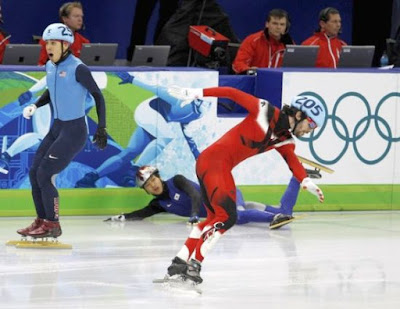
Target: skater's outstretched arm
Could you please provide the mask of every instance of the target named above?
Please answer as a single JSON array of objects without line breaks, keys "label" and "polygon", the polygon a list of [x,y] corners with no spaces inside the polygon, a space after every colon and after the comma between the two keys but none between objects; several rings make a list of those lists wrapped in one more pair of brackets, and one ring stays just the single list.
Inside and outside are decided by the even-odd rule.
[{"label": "skater's outstretched arm", "polygon": [[227,98],[237,103],[249,111],[250,114],[256,115],[259,110],[259,104],[269,104],[268,101],[262,100],[254,96],[237,89],[230,87],[214,87],[202,89],[203,88],[183,88],[176,86],[170,86],[167,90],[170,95],[178,99],[183,100],[180,106],[185,106],[194,100],[209,96],[210,97],[218,97]]},{"label": "skater's outstretched arm", "polygon": [[163,212],[167,212],[158,204],[160,203],[156,200],[158,199],[153,199],[147,206],[139,210],[134,211],[129,213],[125,213],[118,215],[113,216],[103,221],[130,221],[143,220],[143,219],[154,215]]}]

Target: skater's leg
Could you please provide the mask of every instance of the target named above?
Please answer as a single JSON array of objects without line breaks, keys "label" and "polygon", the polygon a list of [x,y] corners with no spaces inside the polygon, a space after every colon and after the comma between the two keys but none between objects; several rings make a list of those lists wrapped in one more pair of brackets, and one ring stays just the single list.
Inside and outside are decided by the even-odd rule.
[{"label": "skater's leg", "polygon": [[42,198],[42,195],[37,176],[38,168],[41,162],[44,158],[48,150],[51,146],[55,139],[52,133],[50,131],[43,140],[38,149],[34,157],[33,162],[29,171],[29,176],[31,184],[32,190],[32,195],[38,218],[44,219],[46,218],[44,206]]},{"label": "skater's leg", "polygon": [[300,187],[300,184],[295,177],[292,177],[288,185],[286,190],[281,199],[280,203],[280,207],[275,207],[268,205],[267,204],[265,210],[269,212],[277,214],[280,213],[288,215],[292,215],[293,211],[293,209],[297,200]]},{"label": "skater's leg", "polygon": [[61,228],[58,222],[59,218],[59,197],[58,192],[55,186],[55,178],[58,173],[65,169],[75,156],[84,146],[86,142],[87,134],[84,117],[72,121],[64,122],[56,121],[51,131],[56,138],[49,148],[38,166],[36,173],[36,180],[41,193],[41,199],[44,207],[45,215],[45,219],[42,225],[27,235],[34,237],[49,237],[47,236],[57,237],[61,235]]},{"label": "skater's leg", "polygon": [[238,218],[237,223],[238,225],[243,224],[245,224],[251,222],[271,222],[276,214],[270,212],[257,210],[258,209],[244,209],[243,207],[237,208],[238,212]]}]

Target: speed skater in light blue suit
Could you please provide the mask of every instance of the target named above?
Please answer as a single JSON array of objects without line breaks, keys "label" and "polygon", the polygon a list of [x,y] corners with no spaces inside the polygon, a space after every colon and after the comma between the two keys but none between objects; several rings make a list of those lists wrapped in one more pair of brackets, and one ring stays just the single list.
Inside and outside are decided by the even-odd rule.
[{"label": "speed skater in light blue suit", "polygon": [[[36,111],[32,118],[32,124],[33,132],[28,132],[20,136],[7,148],[3,145],[4,150],[0,155],[0,172],[8,172],[11,159],[20,153],[39,144],[50,130],[52,118],[50,105],[48,103]],[[23,93],[17,98],[20,106],[16,106],[16,110],[19,110],[21,106],[25,107],[31,103],[33,103],[38,99],[37,95],[40,91],[45,90],[47,86],[46,81],[46,76],[36,83],[27,91]],[[107,84],[107,77],[105,72],[90,72],[99,88],[100,89],[104,89]],[[95,101],[92,95],[88,92],[85,98],[85,114],[87,114],[94,105],[95,107]]]},{"label": "speed skater in light blue suit", "polygon": [[[127,147],[116,155],[110,158],[94,171],[88,173],[76,183],[75,187],[96,187],[96,181],[101,178],[124,167],[137,157],[133,167],[133,176],[139,166],[148,164],[157,157],[172,140],[176,138],[176,134],[171,130],[170,123],[179,123],[184,137],[191,152],[196,160],[199,155],[199,151],[195,142],[188,132],[187,128],[189,123],[202,117],[212,104],[208,101],[200,100],[193,100],[190,104],[180,107],[181,102],[167,93],[167,89],[157,84],[154,74],[148,74],[147,78],[143,77],[134,76],[126,72],[117,72],[115,73],[121,80],[120,84],[132,84],[140,87],[153,93],[155,96],[141,102],[134,112],[134,117],[137,127],[132,134]],[[127,177],[124,186],[135,186],[135,176]]]},{"label": "speed skater in light blue suit", "polygon": [[48,26],[43,33],[43,39],[46,43],[46,50],[50,60],[46,64],[46,81],[48,88],[36,102],[24,108],[23,115],[26,119],[30,119],[38,109],[51,102],[54,120],[50,130],[43,139],[35,155],[29,172],[29,176],[32,187],[32,195],[36,210],[37,217],[31,225],[16,232],[22,235],[35,238],[52,237],[59,237],[62,233],[59,218],[59,195],[55,183],[56,176],[64,170],[85,145],[87,137],[87,129],[85,121],[85,100],[88,92],[94,97],[98,116],[98,126],[93,141],[100,149],[104,149],[107,144],[105,109],[105,103],[101,92],[94,80],[88,67],[80,60],[71,54],[69,47],[74,41],[72,31],[62,23],[56,23]]}]

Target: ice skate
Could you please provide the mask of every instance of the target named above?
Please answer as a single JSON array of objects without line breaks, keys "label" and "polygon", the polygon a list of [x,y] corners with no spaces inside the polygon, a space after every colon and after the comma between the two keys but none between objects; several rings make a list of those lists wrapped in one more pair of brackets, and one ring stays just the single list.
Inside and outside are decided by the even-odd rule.
[{"label": "ice skate", "polygon": [[23,236],[24,237],[28,236],[29,233],[36,229],[40,226],[41,226],[44,220],[40,218],[36,218],[32,224],[25,228],[19,229],[18,228],[17,233]]},{"label": "ice skate", "polygon": [[186,262],[178,257],[176,257],[172,260],[172,264],[168,267],[168,274],[170,277],[178,275],[182,275],[187,272],[188,265]]},{"label": "ice skate", "polygon": [[85,175],[83,178],[76,182],[75,187],[76,188],[94,188],[96,187],[95,182],[100,178],[97,172],[90,172],[86,174]]},{"label": "ice skate", "polygon": [[321,179],[322,177],[322,176],[319,170],[317,170],[305,169],[306,172],[309,178],[316,179]]},{"label": "ice skate", "polygon": [[199,273],[201,268],[201,264],[193,259],[188,263],[178,257],[176,257],[172,260],[172,264],[168,268],[168,274],[164,278],[160,279],[154,279],[152,283],[160,283],[164,286],[170,288],[175,288],[180,290],[189,291],[193,291],[199,294],[202,294],[202,291],[196,286],[203,281]]},{"label": "ice skate", "polygon": [[[45,248],[66,249],[70,249],[73,247],[71,245],[58,242],[58,238],[62,233],[61,228],[58,222],[52,222],[48,221],[38,218],[36,218],[34,222],[29,226],[25,228],[16,231],[22,236],[21,240],[11,240],[6,242],[6,245],[10,246],[14,246],[18,248]],[[35,237],[30,234],[39,230],[42,231],[42,234],[37,234]],[[49,230],[49,223],[53,225]],[[47,228],[43,227],[47,223]],[[47,232],[43,232],[45,228]],[[58,223],[55,225],[54,227],[54,223]]]},{"label": "ice skate", "polygon": [[203,282],[203,280],[200,276],[201,267],[201,263],[194,259],[191,259],[187,265],[187,269],[185,273],[183,274],[182,275],[184,279],[189,280],[196,284],[199,284]]},{"label": "ice skate", "polygon": [[17,230],[17,233],[21,235],[21,239],[19,240],[10,240],[6,242],[6,245],[11,246],[16,246],[21,243],[27,243],[32,241],[28,239],[28,233],[34,230],[40,226],[43,222],[43,219],[39,218],[36,218],[32,224],[27,227],[23,228]]},{"label": "ice skate", "polygon": [[269,228],[272,229],[277,229],[291,222],[296,218],[294,216],[279,213],[277,214],[276,214],[270,224]]},{"label": "ice skate", "polygon": [[62,232],[60,224],[58,221],[53,221],[43,220],[42,224],[37,228],[29,232],[27,235],[32,237],[33,238],[49,238],[47,237],[56,238],[60,236],[61,236]]}]

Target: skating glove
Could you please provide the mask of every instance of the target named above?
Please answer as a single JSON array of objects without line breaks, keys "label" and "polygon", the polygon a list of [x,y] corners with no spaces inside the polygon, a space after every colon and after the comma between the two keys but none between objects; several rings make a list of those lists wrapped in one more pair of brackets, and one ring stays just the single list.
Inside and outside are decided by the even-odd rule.
[{"label": "skating glove", "polygon": [[201,88],[183,88],[176,86],[172,86],[167,89],[167,91],[171,96],[183,101],[181,102],[180,106],[183,107],[191,103],[193,100],[202,98],[203,96],[203,89]]},{"label": "skating glove", "polygon": [[23,117],[27,119],[31,119],[30,118],[35,112],[37,108],[35,104],[30,104],[30,105],[24,108],[23,111]]},{"label": "skating glove", "polygon": [[121,85],[122,84],[132,83],[134,78],[133,76],[126,72],[115,72],[115,76],[116,74],[121,80],[122,81],[118,83]]},{"label": "skating glove", "polygon": [[304,178],[301,184],[301,187],[314,195],[318,197],[319,201],[322,203],[324,200],[324,196],[322,190],[315,184],[312,181],[309,177],[305,177],[307,178]]},{"label": "skating glove", "polygon": [[93,143],[96,144],[99,149],[103,150],[107,145],[107,135],[106,128],[98,127],[95,134],[94,135],[93,139]]},{"label": "skating glove", "polygon": [[118,222],[122,222],[126,221],[125,215],[123,214],[119,214],[121,215],[116,215],[109,218],[103,221],[105,221],[105,222],[109,221]]},{"label": "skating glove", "polygon": [[25,104],[31,100],[32,96],[32,92],[31,91],[27,91],[23,93],[18,97],[18,100],[21,106]]},{"label": "skating glove", "polygon": [[193,225],[197,225],[200,221],[199,216],[195,215],[191,217],[190,217],[188,221],[188,224]]}]

